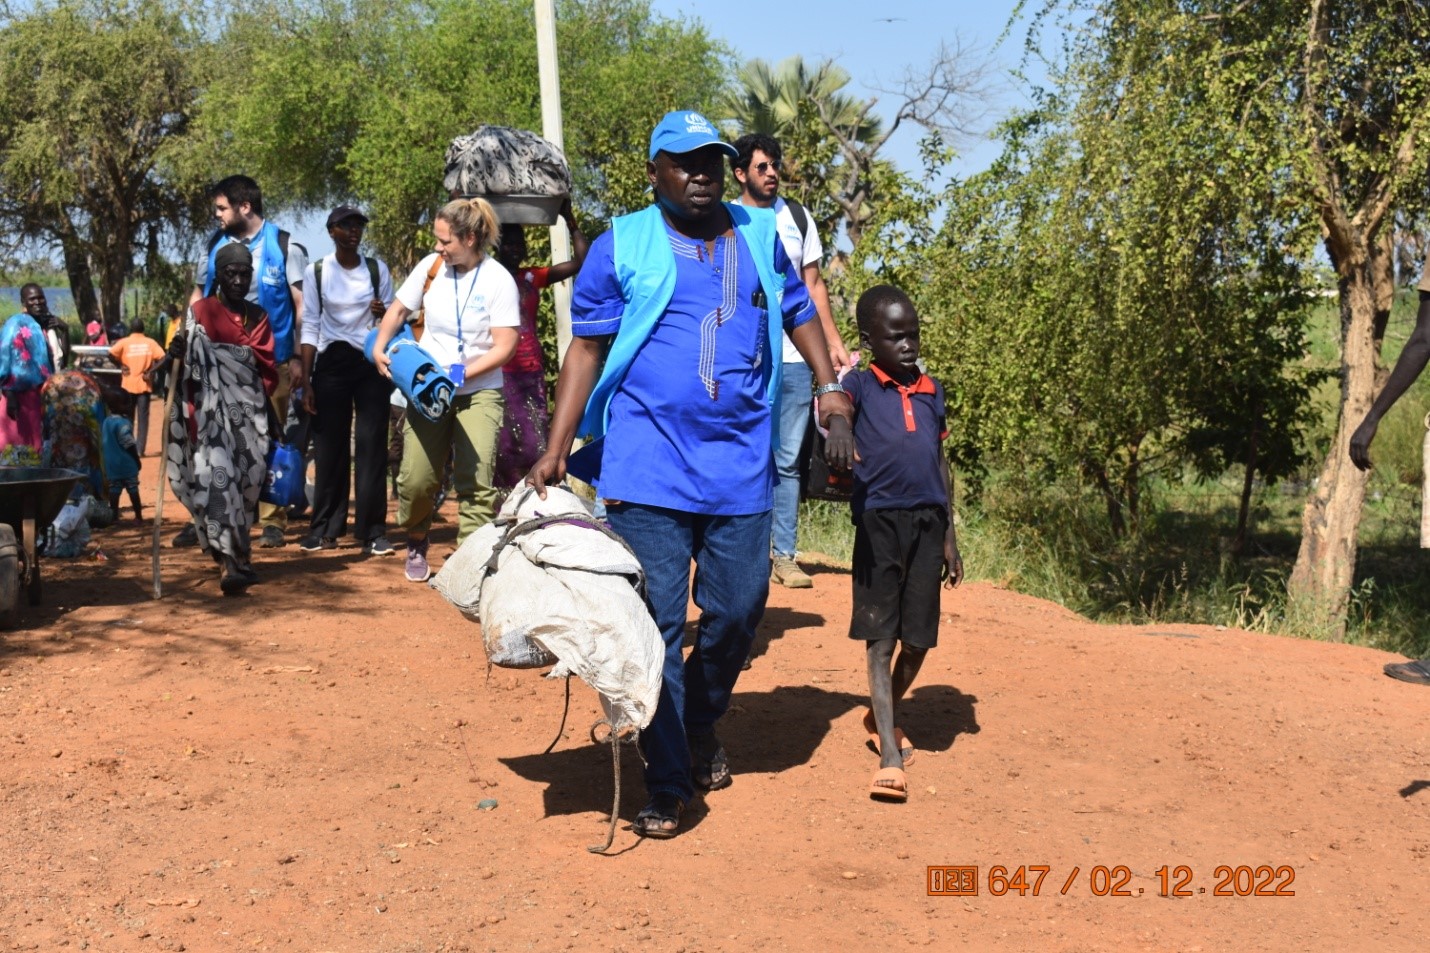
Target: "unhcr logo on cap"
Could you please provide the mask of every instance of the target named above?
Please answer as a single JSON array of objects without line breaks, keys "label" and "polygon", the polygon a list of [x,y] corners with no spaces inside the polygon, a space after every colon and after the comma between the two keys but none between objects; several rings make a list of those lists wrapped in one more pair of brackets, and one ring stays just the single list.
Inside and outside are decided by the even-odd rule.
[{"label": "unhcr logo on cap", "polygon": [[654,159],[658,152],[664,151],[673,154],[682,154],[709,146],[717,146],[726,155],[733,158],[737,155],[734,147],[722,141],[713,124],[700,113],[693,111],[674,111],[666,114],[652,133],[648,158]]}]

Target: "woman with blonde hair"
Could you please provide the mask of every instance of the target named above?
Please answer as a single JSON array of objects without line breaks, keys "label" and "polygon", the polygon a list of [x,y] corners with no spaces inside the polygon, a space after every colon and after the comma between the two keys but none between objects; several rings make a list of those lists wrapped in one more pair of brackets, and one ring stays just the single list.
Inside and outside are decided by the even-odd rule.
[{"label": "woman with blonde hair", "polygon": [[425,321],[421,345],[450,376],[457,390],[450,410],[437,422],[409,412],[404,426],[402,463],[398,478],[398,522],[407,534],[406,579],[420,583],[431,577],[427,557],[429,531],[447,457],[454,454],[453,485],[459,504],[458,543],[493,518],[496,494],[493,484],[494,457],[504,409],[502,366],[512,357],[517,346],[520,322],[518,289],[511,274],[488,253],[498,240],[500,224],[491,205],[483,199],[457,199],[441,207],[433,224],[436,250],[411,271],[382,320],[371,355],[380,372],[391,378],[386,348],[413,312],[423,309]]}]

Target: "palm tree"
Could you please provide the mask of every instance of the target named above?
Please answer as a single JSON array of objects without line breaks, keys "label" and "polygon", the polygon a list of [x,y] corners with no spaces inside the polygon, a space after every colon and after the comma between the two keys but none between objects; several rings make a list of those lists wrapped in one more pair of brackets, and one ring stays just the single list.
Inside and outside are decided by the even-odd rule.
[{"label": "palm tree", "polygon": [[851,80],[850,74],[831,60],[822,61],[810,70],[800,55],[794,55],[773,66],[761,59],[751,59],[736,72],[737,85],[718,101],[727,121],[737,126],[742,133],[763,133],[781,140],[798,138],[811,115],[819,117],[824,124],[838,128],[846,137],[856,142],[869,144],[881,140],[882,121],[869,113],[870,103],[840,92]]}]

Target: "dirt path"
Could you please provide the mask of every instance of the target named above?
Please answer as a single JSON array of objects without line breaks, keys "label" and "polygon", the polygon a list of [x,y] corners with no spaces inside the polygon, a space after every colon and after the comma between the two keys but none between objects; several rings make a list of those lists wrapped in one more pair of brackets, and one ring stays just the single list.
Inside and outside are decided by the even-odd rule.
[{"label": "dirt path", "polygon": [[[814,590],[773,592],[754,667],[742,679],[723,732],[736,783],[695,806],[679,839],[646,843],[620,829],[610,858],[583,849],[603,841],[611,794],[609,750],[586,739],[597,702],[578,682],[564,740],[544,756],[559,720],[563,688],[532,673],[487,672],[476,630],[428,588],[403,582],[399,559],[364,559],[352,544],[320,554],[257,549],[262,582],[246,599],[219,598],[213,569],[194,551],[165,550],[166,599],[150,601],[148,532],[126,525],[96,535],[109,560],[46,563],[48,604],[28,610],[21,630],[0,635],[0,804],[7,822],[0,864],[0,950],[299,950],[303,951],[893,949],[1053,950],[1421,950],[1430,931],[1430,691],[1382,677],[1383,652],[1196,627],[1154,630],[1094,625],[1054,605],[978,583],[944,596],[944,626],[902,721],[918,747],[907,805],[874,804],[865,795],[876,761],[861,732],[862,654],[846,639],[849,579],[836,569],[816,572]],[[929,865],[977,865],[978,897],[927,896]],[[1038,893],[989,895],[993,866],[1049,868]],[[636,756],[624,756],[623,828],[642,804]],[[1235,896],[1256,881],[1295,896]],[[1190,875],[1187,898],[1162,898],[1164,865],[1170,889]],[[451,523],[434,535],[434,554],[449,550]]]}]

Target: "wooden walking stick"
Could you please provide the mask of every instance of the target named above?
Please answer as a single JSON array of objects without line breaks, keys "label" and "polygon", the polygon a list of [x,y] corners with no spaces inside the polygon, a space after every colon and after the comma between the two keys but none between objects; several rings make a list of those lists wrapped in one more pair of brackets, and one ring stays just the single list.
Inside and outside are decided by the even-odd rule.
[{"label": "wooden walking stick", "polygon": [[[159,472],[156,492],[152,541],[152,557],[153,599],[158,600],[162,598],[162,586],[160,560],[163,504],[167,480],[168,450],[170,435],[170,417],[176,393],[180,386],[183,363],[182,358],[175,358],[172,362],[169,383],[163,407]],[[177,333],[182,334],[185,330],[182,323]]]}]

